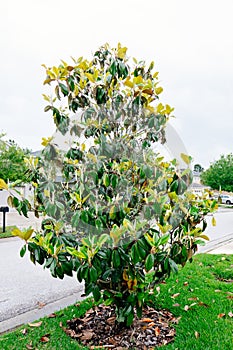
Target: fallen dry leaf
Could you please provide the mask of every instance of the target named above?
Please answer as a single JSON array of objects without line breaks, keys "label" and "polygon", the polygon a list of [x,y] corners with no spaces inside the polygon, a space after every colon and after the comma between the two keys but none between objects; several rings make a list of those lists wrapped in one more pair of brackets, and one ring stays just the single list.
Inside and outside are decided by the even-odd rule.
[{"label": "fallen dry leaf", "polygon": [[196,305],[197,305],[197,303],[193,303],[188,307],[191,308]]},{"label": "fallen dry leaf", "polygon": [[21,329],[21,333],[24,335],[26,335],[28,331],[27,330],[25,327],[22,331]]},{"label": "fallen dry leaf", "polygon": [[188,300],[192,301],[199,300],[199,298],[197,297],[190,297],[192,298],[188,298]]},{"label": "fallen dry leaf", "polygon": [[90,331],[85,331],[81,334],[83,335],[79,338],[83,341],[84,340],[89,340],[93,337],[94,333]]},{"label": "fallen dry leaf", "polygon": [[43,308],[46,304],[42,302],[38,302],[37,305],[37,306],[39,309]]},{"label": "fallen dry leaf", "polygon": [[175,298],[179,296],[180,294],[181,293],[176,293],[172,295],[171,298]]},{"label": "fallen dry leaf", "polygon": [[155,326],[155,324],[156,323],[152,322],[148,324],[148,328]]},{"label": "fallen dry leaf", "polygon": [[233,317],[233,313],[231,311],[230,313],[229,311],[228,316],[232,318]]},{"label": "fallen dry leaf", "polygon": [[87,323],[93,318],[89,316],[87,316],[82,319],[78,319],[83,322],[87,322]]},{"label": "fallen dry leaf", "polygon": [[175,330],[173,329],[172,328],[166,336],[167,337],[174,337],[175,335]]},{"label": "fallen dry leaf", "polygon": [[175,303],[174,305],[173,303],[173,307],[179,307],[181,305],[179,303]]},{"label": "fallen dry leaf", "polygon": [[38,321],[40,322],[33,323],[29,323],[27,324],[31,327],[40,327],[42,323],[42,321]]},{"label": "fallen dry leaf", "polygon": [[143,323],[150,323],[154,321],[150,318],[144,318],[140,321]]},{"label": "fallen dry leaf", "polygon": [[110,325],[113,325],[115,323],[116,317],[114,316],[110,317],[105,321]]},{"label": "fallen dry leaf", "polygon": [[178,316],[180,317],[175,318],[177,317],[171,317],[173,318],[169,321],[172,323],[178,324],[182,316]]},{"label": "fallen dry leaf", "polygon": [[54,313],[53,313],[49,315],[48,314],[48,318],[54,318],[58,316]]},{"label": "fallen dry leaf", "polygon": [[223,318],[225,315],[225,313],[220,313],[218,316],[218,318]]},{"label": "fallen dry leaf", "polygon": [[26,348],[29,350],[33,350],[34,348],[34,346],[32,346],[32,342],[29,343],[31,344],[26,344]]},{"label": "fallen dry leaf", "polygon": [[183,283],[184,286],[188,286],[189,283],[187,281]]},{"label": "fallen dry leaf", "polygon": [[195,332],[195,336],[197,340],[200,336],[200,334],[196,331]]},{"label": "fallen dry leaf", "polygon": [[200,301],[198,304],[198,305],[206,307],[206,308],[210,306],[209,305],[205,303]]},{"label": "fallen dry leaf", "polygon": [[227,295],[227,299],[233,299],[233,295],[229,295],[228,297]]},{"label": "fallen dry leaf", "polygon": [[189,306],[187,305],[185,305],[184,308],[185,311],[188,311],[189,310]]},{"label": "fallen dry leaf", "polygon": [[50,338],[50,334],[47,334],[43,336],[40,338],[40,341],[44,343],[49,342]]},{"label": "fallen dry leaf", "polygon": [[159,327],[155,327],[155,335],[158,336],[160,335],[160,331]]}]

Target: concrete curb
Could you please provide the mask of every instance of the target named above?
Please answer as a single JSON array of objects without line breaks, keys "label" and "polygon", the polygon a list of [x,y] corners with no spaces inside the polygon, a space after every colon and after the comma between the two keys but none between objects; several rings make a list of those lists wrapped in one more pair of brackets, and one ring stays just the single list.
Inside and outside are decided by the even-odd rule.
[{"label": "concrete curb", "polygon": [[47,316],[52,313],[60,310],[77,302],[85,299],[81,297],[83,291],[81,288],[79,292],[78,292],[61,299],[52,302],[47,304],[42,308],[38,309],[33,309],[18,315],[12,318],[7,319],[1,322],[0,325],[0,334],[5,333],[9,331],[11,331],[20,326],[27,323],[32,322],[41,318]]}]

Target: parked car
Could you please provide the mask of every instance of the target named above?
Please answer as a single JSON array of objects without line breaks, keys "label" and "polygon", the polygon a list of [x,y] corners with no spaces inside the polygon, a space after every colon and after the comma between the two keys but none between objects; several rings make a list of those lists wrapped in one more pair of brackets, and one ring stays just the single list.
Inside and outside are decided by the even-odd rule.
[{"label": "parked car", "polygon": [[233,196],[222,194],[219,196],[221,199],[221,203],[224,204],[233,204]]}]

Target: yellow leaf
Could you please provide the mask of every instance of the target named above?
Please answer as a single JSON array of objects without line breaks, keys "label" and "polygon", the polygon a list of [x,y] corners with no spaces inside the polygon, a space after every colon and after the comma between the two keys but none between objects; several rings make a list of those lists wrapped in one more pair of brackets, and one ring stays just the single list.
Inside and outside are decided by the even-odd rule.
[{"label": "yellow leaf", "polygon": [[183,153],[180,154],[180,155],[183,161],[188,165],[191,163],[192,158],[190,156]]},{"label": "yellow leaf", "polygon": [[158,95],[163,92],[163,88],[161,87],[159,87],[155,89],[155,93]]},{"label": "yellow leaf", "polygon": [[159,103],[157,107],[157,113],[161,113],[164,108],[163,104],[161,103]]},{"label": "yellow leaf", "polygon": [[131,82],[129,77],[125,80],[124,85],[128,87],[133,88],[134,85],[132,81]]},{"label": "yellow leaf", "polygon": [[82,199],[82,204],[86,202],[85,201],[89,198],[90,194],[87,195],[87,196]]},{"label": "yellow leaf", "polygon": [[83,61],[77,66],[79,69],[80,69],[85,71],[89,66],[87,60]]},{"label": "yellow leaf", "polygon": [[124,59],[125,56],[127,51],[127,47],[121,47],[121,45],[122,44],[118,43],[118,50],[117,55],[120,59]]},{"label": "yellow leaf", "polygon": [[44,194],[46,197],[50,197],[50,192],[48,190],[44,189]]},{"label": "yellow leaf", "polygon": [[26,230],[22,231],[20,229],[16,228],[14,229],[13,229],[11,233],[12,233],[13,236],[16,236],[26,241],[30,238],[34,230],[35,229],[30,228]]},{"label": "yellow leaf", "polygon": [[30,239],[31,236],[34,231],[34,229],[27,229],[29,230],[23,231],[23,238],[26,242],[29,238]]},{"label": "yellow leaf", "polygon": [[123,274],[123,279],[124,281],[128,281],[129,280],[128,275],[126,269],[124,269]]},{"label": "yellow leaf", "polygon": [[139,85],[139,84],[143,84],[144,81],[143,80],[142,76],[136,76],[138,77],[134,77],[133,81],[135,85],[136,84]]},{"label": "yellow leaf", "polygon": [[159,72],[155,72],[153,75],[153,78],[155,79],[159,78],[158,77]]},{"label": "yellow leaf", "polygon": [[212,221],[210,222],[212,222],[212,226],[216,226],[216,221],[215,217],[212,217]]},{"label": "yellow leaf", "polygon": [[54,65],[52,69],[55,75],[58,76],[59,72],[59,69],[55,66]]},{"label": "yellow leaf", "polygon": [[8,189],[8,185],[6,183],[3,179],[0,179],[0,190],[3,189],[9,190]]},{"label": "yellow leaf", "polygon": [[111,219],[115,219],[116,215],[115,210],[115,206],[113,205],[110,210],[109,215],[109,216]]},{"label": "yellow leaf", "polygon": [[205,235],[200,235],[199,237],[209,241],[209,237]]},{"label": "yellow leaf", "polygon": [[174,108],[172,108],[168,105],[166,103],[165,108],[165,113],[169,115],[170,113],[174,111]]},{"label": "yellow leaf", "polygon": [[43,97],[45,101],[50,102],[51,102],[51,101],[50,97],[44,94],[42,94]]},{"label": "yellow leaf", "polygon": [[45,147],[50,143],[53,138],[54,137],[49,137],[46,139],[47,138],[42,138],[42,140],[41,145]]},{"label": "yellow leaf", "polygon": [[92,82],[94,83],[95,81],[94,75],[89,73],[85,73],[86,77]]},{"label": "yellow leaf", "polygon": [[22,231],[17,228],[16,228],[14,229],[13,229],[11,233],[13,236],[17,236],[21,238],[22,239],[23,239],[22,235]]}]

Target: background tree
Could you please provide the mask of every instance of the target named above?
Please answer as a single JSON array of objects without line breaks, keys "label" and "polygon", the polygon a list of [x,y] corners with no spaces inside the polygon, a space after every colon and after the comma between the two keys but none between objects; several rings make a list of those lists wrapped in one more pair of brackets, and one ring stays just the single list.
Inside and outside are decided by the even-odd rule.
[{"label": "background tree", "polygon": [[[31,230],[13,232],[27,242],[21,251],[22,257],[28,247],[32,261],[50,269],[52,275],[59,278],[76,273],[79,282],[85,281],[85,295],[93,294],[95,300],[104,299],[105,303],[114,305],[118,321],[130,326],[135,314],[135,308],[139,317],[147,297],[157,284],[172,272],[177,272],[177,264],[185,264],[197,250],[197,245],[207,238],[203,233],[206,227],[205,216],[209,211],[214,210],[215,205],[207,199],[196,203],[194,195],[186,191],[192,175],[189,165],[191,157],[182,155],[188,169],[180,173],[176,161],[166,161],[153,149],[157,142],[164,143],[166,124],[173,109],[167,104],[158,103],[158,97],[162,91],[153,62],[147,66],[144,61],[131,60],[126,56],[127,49],[119,44],[117,48],[111,48],[107,44],[95,52],[91,61],[83,58],[73,59],[72,65],[62,61],[58,67],[46,68],[46,79],[44,83],[54,85],[54,96],[43,95],[48,104],[44,110],[51,112],[58,131],[65,137],[69,149],[61,149],[57,140],[43,138],[44,149],[39,160],[32,159],[30,176],[36,191],[36,213],[42,212],[48,217],[42,224],[42,230],[33,235]],[[8,200],[20,210],[24,202],[20,202],[11,196]],[[74,142],[70,143],[70,135],[76,135]],[[77,114],[71,119],[73,113]]]},{"label": "background tree", "polygon": [[0,178],[4,179],[7,183],[8,181],[13,182],[19,180],[26,181],[27,177],[25,173],[28,169],[24,159],[29,157],[30,153],[28,149],[24,149],[17,145],[15,141],[11,140],[4,140],[5,135],[3,133],[0,137]]},{"label": "background tree", "polygon": [[225,156],[221,155],[220,159],[211,164],[209,168],[201,174],[201,181],[206,185],[210,186],[212,189],[229,191],[233,191],[233,154],[231,153]]},{"label": "background tree", "polygon": [[204,168],[199,164],[195,164],[194,167],[194,171],[198,172],[199,173],[203,172],[204,170]]}]

